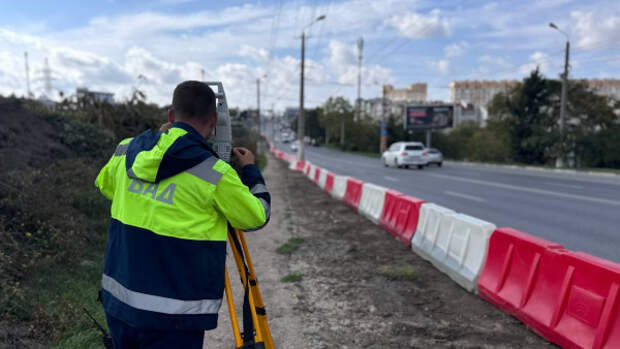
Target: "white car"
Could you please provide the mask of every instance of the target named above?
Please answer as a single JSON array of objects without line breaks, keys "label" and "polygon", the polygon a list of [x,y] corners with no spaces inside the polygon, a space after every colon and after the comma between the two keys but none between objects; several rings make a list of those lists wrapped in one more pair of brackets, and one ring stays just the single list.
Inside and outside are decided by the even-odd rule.
[{"label": "white car", "polygon": [[423,155],[426,149],[422,143],[414,142],[398,142],[392,144],[382,155],[382,161],[385,167],[392,166],[408,168],[410,166],[417,166],[418,169],[423,169],[423,167],[427,165],[427,158]]}]

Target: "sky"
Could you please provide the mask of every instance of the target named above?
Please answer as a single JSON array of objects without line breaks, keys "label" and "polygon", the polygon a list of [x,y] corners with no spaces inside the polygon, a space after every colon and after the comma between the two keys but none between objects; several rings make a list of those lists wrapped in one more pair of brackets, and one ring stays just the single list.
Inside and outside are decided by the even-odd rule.
[{"label": "sky", "polygon": [[[24,52],[28,51],[32,91],[38,96],[44,93],[43,70],[46,57],[52,72],[53,99],[58,99],[59,91],[70,96],[79,87],[114,93],[117,100],[127,99],[134,87],[146,92],[148,101],[163,105],[170,104],[173,88],[182,80],[200,80],[204,69],[205,79],[223,81],[230,107],[256,108],[256,80],[261,78],[261,109],[280,109],[299,106],[299,89],[301,32],[306,32],[306,107],[321,105],[330,96],[344,96],[353,102],[357,93],[358,56],[357,41],[363,37],[362,98],[381,97],[381,84],[391,84],[398,88],[417,82],[427,82],[430,100],[450,100],[449,83],[456,80],[482,80],[521,79],[538,66],[546,76],[556,78],[563,68],[566,35],[549,27],[551,21],[567,34],[571,44],[570,78],[620,78],[620,1],[594,0],[485,1],[399,0],[238,1],[172,0],[139,1],[135,0],[92,0],[18,1],[0,0],[0,94],[26,95]],[[313,22],[319,15],[325,15],[325,20]]]}]

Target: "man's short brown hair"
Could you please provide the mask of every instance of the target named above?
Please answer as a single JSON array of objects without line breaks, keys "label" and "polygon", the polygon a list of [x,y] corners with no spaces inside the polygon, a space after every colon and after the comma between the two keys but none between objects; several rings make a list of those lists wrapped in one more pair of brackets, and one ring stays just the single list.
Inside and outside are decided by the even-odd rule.
[{"label": "man's short brown hair", "polygon": [[173,93],[172,107],[178,118],[182,120],[195,119],[205,122],[209,120],[213,116],[216,111],[216,100],[214,92],[208,85],[203,82],[190,80],[180,83],[175,89]]}]

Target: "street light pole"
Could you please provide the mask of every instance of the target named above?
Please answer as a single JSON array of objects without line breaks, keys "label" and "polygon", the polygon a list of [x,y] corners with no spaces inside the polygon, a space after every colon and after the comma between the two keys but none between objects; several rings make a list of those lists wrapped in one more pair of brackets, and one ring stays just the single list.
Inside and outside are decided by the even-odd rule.
[{"label": "street light pole", "polygon": [[298,131],[297,129],[299,143],[298,148],[298,153],[297,155],[298,161],[304,161],[305,156],[304,152],[305,144],[304,140],[305,130],[304,100],[304,77],[305,55],[305,31],[302,31],[301,38],[301,57],[300,80],[300,107],[298,117]]},{"label": "street light pole", "polygon": [[304,86],[305,50],[305,30],[313,24],[321,20],[325,19],[326,15],[321,15],[309,24],[302,30],[301,37],[301,55],[300,78],[300,108],[298,116],[297,129],[297,134],[299,142],[298,150],[297,155],[298,161],[304,161],[305,155],[305,145],[304,141],[305,131],[304,99]]},{"label": "street light pole", "polygon": [[260,78],[257,78],[256,80],[257,92],[257,113],[258,123],[258,127],[259,135],[261,132],[261,122],[260,103]]},{"label": "street light pole", "polygon": [[560,156],[557,160],[556,167],[565,167],[565,158],[566,156],[564,147],[566,122],[567,95],[568,85],[569,60],[570,44],[568,35],[563,31],[558,28],[554,23],[549,23],[550,27],[559,31],[566,36],[565,56],[564,69],[562,76],[561,104],[560,113],[560,125],[561,143]]}]

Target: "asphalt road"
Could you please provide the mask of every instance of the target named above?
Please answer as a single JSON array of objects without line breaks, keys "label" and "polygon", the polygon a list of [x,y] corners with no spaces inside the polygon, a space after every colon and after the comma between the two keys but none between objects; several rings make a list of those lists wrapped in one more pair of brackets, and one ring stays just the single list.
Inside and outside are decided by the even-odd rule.
[{"label": "asphalt road", "polygon": [[[607,178],[584,175],[545,173],[522,169],[512,169],[444,163],[443,167],[430,166],[422,170],[412,169],[385,168],[379,159],[336,151],[321,147],[306,147],[306,159],[317,165],[337,174],[350,176],[399,191],[493,223],[499,227],[508,226],[562,244],[568,249],[585,252],[620,263],[620,179]],[[290,144],[276,144],[278,149],[291,153]]]}]

